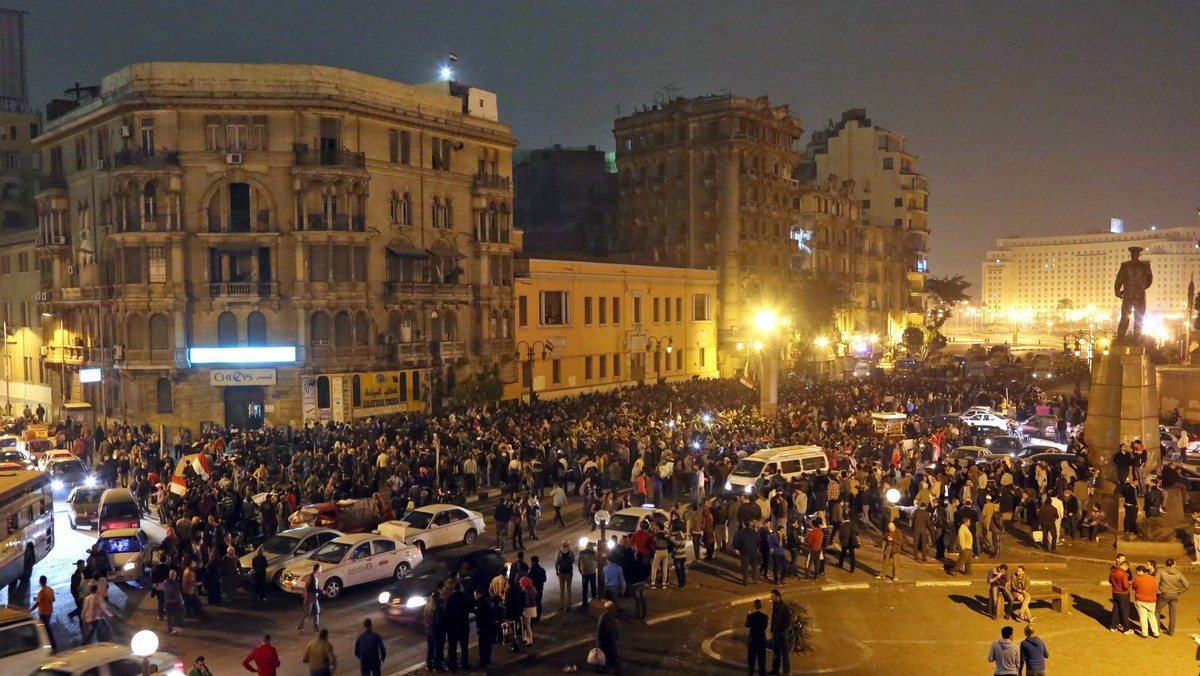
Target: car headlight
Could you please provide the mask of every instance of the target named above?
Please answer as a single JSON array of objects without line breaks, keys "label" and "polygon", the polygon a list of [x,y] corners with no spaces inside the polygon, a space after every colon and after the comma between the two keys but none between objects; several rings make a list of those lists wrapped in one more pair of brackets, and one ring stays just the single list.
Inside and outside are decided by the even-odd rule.
[{"label": "car headlight", "polygon": [[133,571],[136,567],[136,562],[131,561],[123,565],[123,570],[128,571]]},{"label": "car headlight", "polygon": [[89,488],[94,488],[97,484],[97,479],[93,476],[87,476],[84,481],[84,485]]},{"label": "car headlight", "polygon": [[421,607],[425,605],[427,601],[426,597],[414,596],[407,599],[405,606],[410,609]]},{"label": "car headlight", "polygon": [[64,488],[64,484],[62,480],[58,479],[54,479],[51,483],[52,490],[61,490]]},{"label": "car headlight", "polygon": [[744,492],[748,494],[753,492],[754,488],[754,484],[749,484],[744,487]]},{"label": "car headlight", "polygon": [[732,485],[730,481],[726,481],[725,484],[725,490],[732,490]]},{"label": "car headlight", "polygon": [[385,605],[389,603],[391,598],[390,592],[384,591],[378,597],[378,603]]}]

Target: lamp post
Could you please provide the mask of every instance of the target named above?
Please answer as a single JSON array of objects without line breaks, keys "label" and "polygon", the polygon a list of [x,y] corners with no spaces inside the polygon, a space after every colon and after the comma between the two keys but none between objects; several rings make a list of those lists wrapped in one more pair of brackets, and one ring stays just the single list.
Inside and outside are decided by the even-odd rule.
[{"label": "lamp post", "polygon": [[1063,340],[1063,351],[1069,353],[1073,344],[1074,353],[1076,357],[1082,356],[1082,348],[1086,345],[1086,357],[1090,368],[1093,360],[1095,348],[1099,346],[1105,355],[1109,355],[1109,348],[1112,343],[1113,333],[1109,330],[1082,330],[1065,334]]},{"label": "lamp post", "polygon": [[517,344],[517,352],[516,357],[520,362],[521,358],[521,348],[524,344],[526,352],[526,358],[524,361],[526,374],[529,390],[529,404],[533,405],[535,397],[534,388],[533,365],[534,351],[540,348],[542,360],[546,360],[553,351],[554,346],[546,341],[537,340],[532,342],[526,341],[519,341]]},{"label": "lamp post", "polygon": [[657,376],[657,384],[663,384],[664,380],[662,373],[662,360],[661,355],[664,349],[665,342],[665,351],[668,356],[673,352],[673,338],[666,336],[661,337],[649,337],[647,341],[646,351],[654,351]]},{"label": "lamp post", "polygon": [[159,640],[156,634],[150,630],[141,630],[134,634],[131,639],[131,649],[134,655],[141,658],[142,662],[142,672],[143,676],[150,676],[151,672],[149,658],[157,651],[159,644]]},{"label": "lamp post", "polygon": [[[60,314],[58,317],[58,330],[57,334],[60,381],[60,397],[59,420],[65,420],[65,405],[67,401],[65,352],[64,341],[64,332],[63,319]],[[42,312],[42,317],[48,319],[53,319],[55,316],[48,312]]]},{"label": "lamp post", "polygon": [[778,327],[787,325],[786,318],[780,319],[773,311],[764,309],[755,316],[755,325],[762,338],[754,343],[760,352],[763,367],[759,395],[759,412],[761,416],[773,418],[777,412],[779,359],[780,348]]}]

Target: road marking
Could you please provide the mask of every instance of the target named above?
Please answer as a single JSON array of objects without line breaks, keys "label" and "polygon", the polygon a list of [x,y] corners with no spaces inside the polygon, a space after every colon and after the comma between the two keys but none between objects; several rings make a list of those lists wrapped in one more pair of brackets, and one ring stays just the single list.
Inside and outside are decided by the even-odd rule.
[{"label": "road marking", "polygon": [[724,661],[720,654],[715,651],[712,646],[714,642],[724,636],[732,634],[733,629],[728,629],[720,632],[713,636],[706,639],[702,642],[701,648],[704,653],[710,657],[718,661]]},{"label": "road marking", "polygon": [[853,583],[831,584],[818,587],[822,591],[831,591],[854,590],[869,589],[871,585],[865,582],[863,583]]},{"label": "road marking", "polygon": [[655,625],[664,622],[690,616],[694,613],[690,610],[685,611],[680,611],[656,617],[646,621],[646,625]]},{"label": "road marking", "polygon": [[938,581],[917,581],[915,584],[916,587],[963,587],[970,586],[974,583],[971,581]]},{"label": "road marking", "polygon": [[744,597],[730,601],[728,605],[732,607],[743,604],[751,603],[755,600],[760,600],[767,596],[767,593],[766,593]]}]

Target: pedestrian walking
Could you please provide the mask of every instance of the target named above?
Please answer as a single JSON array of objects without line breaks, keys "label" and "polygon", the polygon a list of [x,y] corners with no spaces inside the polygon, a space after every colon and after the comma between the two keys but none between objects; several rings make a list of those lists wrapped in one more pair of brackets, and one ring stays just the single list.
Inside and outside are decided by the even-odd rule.
[{"label": "pedestrian walking", "polygon": [[84,593],[86,576],[85,573],[85,562],[82,560],[77,560],[75,570],[71,576],[69,582],[71,595],[76,607],[68,613],[68,618],[81,619],[81,615],[82,607],[85,595]]},{"label": "pedestrian walking", "polygon": [[886,573],[892,582],[897,580],[896,565],[897,539],[896,524],[892,521],[889,521],[882,535],[881,544],[883,555],[882,563],[879,572],[874,579],[881,579]]},{"label": "pedestrian walking", "polygon": [[753,609],[747,616],[744,625],[748,629],[747,640],[747,658],[748,676],[754,676],[755,667],[757,663],[759,676],[766,676],[767,631],[769,624],[769,618],[762,610],[762,601],[754,598]]},{"label": "pedestrian walking", "polygon": [[974,537],[970,525],[970,519],[965,517],[961,519],[958,531],[957,545],[959,548],[959,556],[950,573],[960,572],[968,577],[971,573],[971,566],[974,554]]},{"label": "pedestrian walking", "polygon": [[1145,566],[1138,566],[1132,583],[1135,603],[1137,609],[1142,638],[1151,637],[1158,638],[1159,630],[1158,618],[1155,608],[1157,597],[1157,585],[1155,577],[1151,575]]},{"label": "pedestrian walking", "polygon": [[57,654],[58,650],[51,622],[55,600],[54,590],[48,585],[46,576],[42,575],[39,579],[40,588],[36,596],[34,605],[30,608],[31,612],[36,611],[41,622],[45,628],[52,652]]},{"label": "pedestrian walking", "polygon": [[671,534],[671,555],[676,574],[678,588],[682,589],[686,587],[686,570],[687,550],[683,532],[681,531],[676,531]]},{"label": "pedestrian walking", "polygon": [[302,662],[309,666],[310,676],[332,676],[337,666],[337,660],[332,646],[328,640],[328,629],[321,629],[317,637],[308,643],[303,653]]},{"label": "pedestrian walking", "polygon": [[255,555],[252,559],[252,577],[255,590],[255,596],[257,601],[261,602],[265,601],[267,577],[268,560],[265,555],[264,549],[260,546],[257,550]]},{"label": "pedestrian walking", "polygon": [[255,673],[259,676],[276,676],[277,671],[281,665],[277,651],[271,644],[271,636],[267,633],[258,647],[252,650],[242,662],[243,667],[248,671]]},{"label": "pedestrian walking", "polygon": [[232,602],[238,596],[237,589],[237,580],[240,569],[240,563],[235,550],[232,546],[227,548],[225,554],[221,559],[218,565],[219,574],[221,579],[221,586],[224,591],[224,595]]},{"label": "pedestrian walking", "polygon": [[320,564],[313,564],[310,574],[305,579],[303,584],[302,599],[304,612],[297,626],[297,631],[303,631],[306,623],[311,617],[314,632],[320,632],[320,605],[319,601],[320,591],[320,581],[319,576]]},{"label": "pedestrian walking", "polygon": [[1035,631],[1033,625],[1026,625],[1024,632],[1025,636],[1020,645],[1020,667],[1024,672],[1025,676],[1046,676],[1046,661],[1049,657],[1048,650],[1043,640],[1035,635]]},{"label": "pedestrian walking", "polygon": [[561,526],[566,527],[561,511],[567,504],[567,497],[564,489],[561,483],[555,483],[550,496],[554,512],[554,519],[553,523]]},{"label": "pedestrian walking", "polygon": [[359,660],[361,676],[381,676],[381,668],[386,655],[386,649],[381,636],[373,631],[372,621],[369,617],[363,620],[363,631],[356,639],[354,649],[354,655]]},{"label": "pedestrian walking", "polygon": [[496,526],[497,548],[500,554],[504,554],[504,548],[505,540],[509,532],[509,525],[513,515],[513,511],[506,500],[501,499],[494,511],[493,515]]},{"label": "pedestrian walking", "polygon": [[845,560],[849,557],[850,565],[849,571],[852,573],[856,570],[856,551],[859,546],[859,538],[857,521],[852,518],[844,519],[838,526],[839,554],[838,568],[843,568]]},{"label": "pedestrian walking", "polygon": [[771,636],[770,637],[771,649],[773,653],[771,674],[790,674],[790,633],[792,621],[792,612],[790,607],[784,602],[778,589],[773,589],[770,593],[772,604],[770,627]]},{"label": "pedestrian walking", "polygon": [[[1019,646],[1012,639],[1014,631],[1012,626],[1004,626],[1001,631],[1001,638],[991,644],[988,656],[988,661],[995,664],[994,676],[1019,676],[1021,667],[1021,655]],[[969,550],[971,548],[960,541],[959,546]]]},{"label": "pedestrian walking", "polygon": [[82,617],[84,633],[82,639],[82,644],[87,645],[94,637],[98,637],[99,631],[102,625],[107,625],[112,614],[107,607],[101,594],[99,585],[93,583],[89,587],[89,594],[85,597],[82,612]]},{"label": "pedestrian walking", "polygon": [[172,635],[178,633],[177,626],[181,623],[184,610],[184,600],[177,571],[171,568],[160,593],[164,599],[164,609],[167,625],[167,634]]},{"label": "pedestrian walking", "polygon": [[[1155,575],[1157,586],[1157,596],[1155,614],[1165,625],[1163,632],[1169,636],[1174,635],[1176,626],[1176,615],[1178,600],[1181,595],[1189,589],[1189,582],[1178,569],[1173,558],[1168,558],[1162,568],[1158,569]],[[1163,615],[1165,609],[1168,616]]]},{"label": "pedestrian walking", "polygon": [[747,586],[753,582],[757,583],[757,572],[756,559],[758,548],[758,536],[754,529],[747,522],[742,522],[735,534],[732,544],[735,551],[738,555],[741,567],[743,585]]},{"label": "pedestrian walking", "polygon": [[[555,560],[555,570],[559,585],[559,612],[564,612],[573,605],[573,590],[572,585],[575,566],[575,558],[568,541],[564,540],[561,544]],[[561,489],[557,484],[556,489]]]},{"label": "pedestrian walking", "polygon": [[196,658],[193,666],[188,672],[187,676],[212,676],[212,673],[206,665],[205,657],[201,655]]}]

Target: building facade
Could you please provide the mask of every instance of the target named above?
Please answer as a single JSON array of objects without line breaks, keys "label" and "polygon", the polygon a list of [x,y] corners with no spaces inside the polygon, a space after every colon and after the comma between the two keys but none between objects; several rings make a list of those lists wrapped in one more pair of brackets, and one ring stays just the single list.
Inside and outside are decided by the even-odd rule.
[{"label": "building facade", "polygon": [[908,286],[905,304],[909,321],[920,324],[925,310],[924,281],[928,273],[928,182],[925,176],[917,172],[917,156],[907,150],[905,137],[873,124],[863,109],[852,109],[842,114],[840,121],[825,130],[815,131],[806,149],[802,175],[808,180],[825,181],[830,175],[854,182],[858,194],[861,220],[865,227],[889,229],[900,234]]},{"label": "building facade", "polygon": [[730,376],[737,342],[747,339],[757,310],[786,291],[794,254],[799,250],[793,235],[798,216],[794,208],[799,196],[799,182],[792,176],[801,156],[794,147],[803,132],[799,119],[785,106],[773,106],[767,97],[751,98],[724,95],[675,100],[615,120],[618,176],[618,249],[635,261],[714,270],[720,273],[717,338],[722,373]]},{"label": "building facade", "polygon": [[589,255],[604,255],[613,250],[616,204],[616,173],[613,155],[590,146],[586,148],[566,148],[557,145],[550,148],[536,149],[524,152],[519,151],[513,166],[515,210],[516,219],[525,235],[525,250],[531,253],[577,252]]},{"label": "building facade", "polygon": [[39,404],[50,411],[52,402],[42,365],[42,323],[36,299],[40,290],[39,259],[35,248],[37,231],[31,229],[0,235],[0,317],[5,337],[1,368],[4,384],[0,407],[5,414],[20,415],[27,405],[32,412]]},{"label": "building facade", "polygon": [[[95,96],[50,122],[36,141],[44,171],[37,197],[41,303],[45,324],[62,327],[46,353],[55,404],[87,400],[107,415],[171,426],[298,424],[435,405],[461,376],[491,368],[513,380],[512,257],[521,235],[512,228],[511,153],[515,143],[508,126],[499,121],[495,95],[454,81],[412,86],[341,69],[298,65],[146,63],[133,65],[104,78]],[[102,368],[103,382],[84,386],[78,376],[82,367]],[[196,348],[219,348],[201,360]],[[282,347],[280,351],[228,349]]]},{"label": "building facade", "polygon": [[1142,259],[1151,262],[1155,282],[1147,292],[1147,322],[1152,324],[1162,320],[1178,320],[1187,316],[1187,288],[1200,264],[1200,226],[1123,232],[1101,232],[1071,235],[1000,238],[981,264],[983,278],[981,299],[987,321],[1001,321],[1014,318],[1027,321],[1070,312],[1092,323],[1115,322],[1121,302],[1114,296],[1114,281],[1121,262],[1129,258],[1129,247],[1143,247]]},{"label": "building facade", "polygon": [[522,372],[523,397],[531,390],[543,397],[570,395],[647,382],[669,381],[718,376],[715,314],[719,279],[716,271],[608,262],[532,258],[518,260],[516,349]]}]

